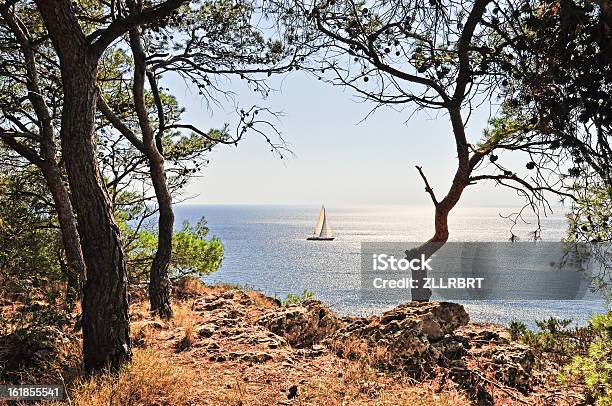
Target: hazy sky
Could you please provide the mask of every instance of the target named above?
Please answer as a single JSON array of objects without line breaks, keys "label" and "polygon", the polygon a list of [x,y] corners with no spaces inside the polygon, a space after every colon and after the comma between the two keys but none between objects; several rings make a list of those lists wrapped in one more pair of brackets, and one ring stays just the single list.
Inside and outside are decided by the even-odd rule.
[{"label": "hazy sky", "polygon": [[[294,155],[282,160],[274,156],[261,136],[251,133],[237,146],[220,146],[211,153],[211,164],[187,188],[188,195],[196,196],[189,203],[230,204],[309,204],[348,205],[373,204],[431,204],[421,179],[413,166],[421,165],[439,196],[448,188],[456,167],[456,155],[448,118],[441,113],[437,118],[422,112],[408,120],[412,109],[400,112],[389,109],[379,109],[366,120],[359,123],[374,105],[359,101],[351,91],[315,80],[304,73],[296,72],[272,83],[277,90],[263,102],[243,85],[229,85],[236,93],[236,102],[245,107],[256,103],[284,113],[277,125]],[[166,83],[187,109],[183,120],[192,122],[205,129],[237,121],[233,102],[229,102],[211,112],[196,94],[177,78],[167,78]],[[469,187],[462,198],[461,206],[507,206],[522,203],[515,193],[490,184]],[[479,110],[468,126],[467,132],[470,142],[478,141],[488,117],[488,108]],[[502,158],[500,163],[515,162],[517,168],[525,167],[525,157]]]}]

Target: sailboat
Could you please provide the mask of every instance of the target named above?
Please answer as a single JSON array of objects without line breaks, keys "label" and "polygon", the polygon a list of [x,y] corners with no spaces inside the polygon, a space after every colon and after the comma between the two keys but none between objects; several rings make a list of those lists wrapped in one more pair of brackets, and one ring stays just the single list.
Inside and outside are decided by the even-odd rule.
[{"label": "sailboat", "polygon": [[330,241],[334,239],[329,221],[327,220],[325,207],[322,205],[317,223],[316,224],[313,236],[307,238],[307,240],[315,240]]}]

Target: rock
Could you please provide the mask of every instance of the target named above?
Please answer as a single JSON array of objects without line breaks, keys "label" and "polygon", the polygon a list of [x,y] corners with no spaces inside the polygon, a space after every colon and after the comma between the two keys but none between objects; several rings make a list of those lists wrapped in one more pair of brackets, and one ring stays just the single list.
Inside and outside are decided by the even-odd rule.
[{"label": "rock", "polygon": [[290,345],[299,348],[311,347],[314,344],[322,342],[326,338],[332,335],[341,325],[340,319],[328,308],[320,302],[315,300],[309,300],[300,305],[294,305],[279,309],[275,309],[265,314],[259,319],[258,323],[276,334],[285,338]]},{"label": "rock", "polygon": [[408,323],[412,324],[415,328],[427,335],[428,339],[437,339],[441,338],[446,334],[452,333],[455,329],[468,323],[469,317],[463,306],[455,303],[443,302],[409,302],[384,313],[380,318],[380,325],[387,325],[396,320],[403,328]]},{"label": "rock", "polygon": [[229,307],[232,305],[232,301],[224,298],[215,298],[212,300],[208,297],[204,297],[194,302],[191,308],[196,311],[210,311],[225,307]]},{"label": "rock", "polygon": [[506,328],[502,326],[490,323],[468,323],[468,324],[457,329],[456,334],[466,338],[477,347],[479,347],[483,344],[493,343],[506,344],[510,342],[510,335]]},{"label": "rock", "polygon": [[0,381],[11,382],[19,382],[22,378],[21,371],[28,371],[28,373],[39,372],[43,373],[47,371],[50,365],[57,365],[63,362],[63,353],[59,350],[62,345],[69,342],[67,336],[58,328],[51,326],[39,326],[35,325],[24,329],[19,329],[6,336],[0,337],[0,348],[5,349],[9,349],[9,351],[0,351]]},{"label": "rock", "polygon": [[[197,333],[200,338],[214,338],[239,344],[241,350],[220,355],[221,349],[209,348],[212,360],[219,362],[231,360],[252,364],[265,363],[275,358],[283,368],[295,368],[295,362],[304,362],[304,358],[320,357],[332,351],[344,358],[364,360],[382,371],[400,371],[418,379],[435,374],[447,376],[467,391],[470,397],[479,404],[491,404],[492,398],[484,378],[494,379],[501,384],[527,391],[532,383],[534,356],[528,347],[513,343],[504,327],[488,323],[469,323],[469,317],[462,305],[445,302],[412,302],[400,305],[378,316],[340,318],[318,300],[308,300],[299,305],[282,306],[266,301],[266,296],[251,296],[238,289],[213,293],[200,297],[194,304],[193,309],[207,312],[208,323],[199,327]],[[255,325],[243,322],[248,316],[260,314]],[[244,345],[260,351],[243,352]],[[254,313],[253,306],[266,303]],[[289,345],[295,349],[282,350],[278,349]]]},{"label": "rock", "polygon": [[432,343],[432,346],[438,350],[443,355],[443,359],[440,362],[442,366],[448,367],[454,365],[458,365],[457,361],[461,361],[464,356],[466,355],[468,350],[471,346],[469,341],[462,337],[454,335],[446,335],[444,338]]},{"label": "rock", "polygon": [[147,323],[147,325],[157,330],[160,330],[164,328],[164,325],[161,323],[157,321],[151,321]]},{"label": "rock", "polygon": [[229,359],[234,360],[239,360],[245,362],[254,364],[257,363],[264,363],[272,359],[274,357],[270,354],[265,352],[254,352],[250,353],[240,352],[232,352],[228,354]]},{"label": "rock", "polygon": [[531,385],[533,368],[535,363],[535,357],[533,352],[529,346],[516,343],[511,344],[496,346],[484,352],[490,358],[496,379],[501,382],[509,386],[515,387],[523,391],[527,391]]},{"label": "rock", "polygon": [[199,338],[209,338],[218,330],[218,326],[217,326],[213,324],[207,324],[205,325],[199,326],[196,331]]},{"label": "rock", "polygon": [[349,358],[357,357],[370,359],[375,365],[386,369],[401,370],[417,377],[430,372],[438,366],[448,364],[447,360],[460,358],[465,352],[464,342],[460,339],[454,339],[452,335],[455,329],[468,323],[469,317],[462,305],[445,302],[411,302],[397,307],[378,316],[374,316],[366,319],[360,318],[345,319],[348,324],[341,329],[329,340],[333,348],[341,355]]},{"label": "rock", "polygon": [[302,357],[308,357],[308,358],[320,356],[326,353],[327,352],[327,348],[325,346],[321,345],[313,345],[312,348],[303,348],[299,349],[296,351],[297,355],[301,356]]},{"label": "rock", "polygon": [[468,351],[468,355],[486,368],[493,371],[495,379],[507,386],[514,387],[526,392],[532,384],[535,359],[533,351],[527,346],[510,340],[510,335],[504,327],[489,323],[469,323],[456,331],[457,336],[469,342],[471,346]]},{"label": "rock", "polygon": [[221,354],[216,354],[209,357],[209,360],[216,362],[224,362],[228,360],[226,356]]}]

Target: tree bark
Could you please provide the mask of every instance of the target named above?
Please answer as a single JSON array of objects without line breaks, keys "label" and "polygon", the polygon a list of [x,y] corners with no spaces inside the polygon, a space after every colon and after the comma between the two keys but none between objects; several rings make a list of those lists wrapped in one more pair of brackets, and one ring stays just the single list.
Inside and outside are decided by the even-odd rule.
[{"label": "tree bark", "polygon": [[156,254],[151,269],[149,288],[150,310],[163,318],[171,318],[173,314],[170,298],[171,294],[171,286],[169,278],[169,269],[172,253],[172,238],[173,232],[174,216],[171,197],[167,187],[165,171],[162,158],[161,160],[150,161],[150,171],[154,187],[159,209],[158,230],[158,245]]},{"label": "tree bark", "polygon": [[[426,190],[430,195],[434,203],[435,208],[434,221],[434,235],[425,243],[413,250],[406,251],[407,257],[413,258],[424,254],[428,259],[448,241],[449,236],[448,221],[448,217],[451,211],[456,205],[460,199],[463,192],[469,183],[469,178],[475,162],[470,162],[469,148],[465,134],[465,130],[459,106],[458,104],[456,107],[448,109],[451,120],[458,158],[458,165],[450,188],[445,196],[441,201],[437,201],[423,174],[421,173],[426,183]],[[411,294],[412,300],[419,301],[429,301],[432,294],[431,290],[418,287],[411,289]],[[427,270],[412,270],[412,279],[421,281],[427,277]]]},{"label": "tree bark", "polygon": [[[169,278],[169,270],[172,254],[172,243],[174,219],[171,194],[168,187],[164,164],[164,160],[161,142],[161,136],[163,129],[163,112],[160,107],[161,102],[156,104],[160,118],[158,137],[156,137],[149,118],[145,101],[144,86],[146,74],[146,57],[139,28],[135,28],[129,31],[130,45],[133,53],[135,69],[134,73],[133,94],[136,111],[142,133],[143,141],[140,147],[148,160],[150,174],[158,204],[159,215],[158,224],[158,244],[157,249],[150,272],[149,289],[150,310],[161,317],[167,319],[172,317],[171,296],[171,284]],[[154,77],[149,79],[155,98],[159,100]]]},{"label": "tree bark", "polygon": [[54,46],[59,55],[64,95],[60,135],[63,156],[69,181],[73,206],[76,213],[83,254],[87,268],[87,281],[84,288],[83,311],[83,350],[85,370],[89,373],[109,368],[115,371],[131,357],[128,308],[126,267],[118,227],[114,221],[110,199],[101,176],[97,160],[94,133],[97,92],[97,67],[99,55],[91,51],[87,40],[73,12],[70,2],[61,0],[36,0],[37,6],[42,15]]},{"label": "tree bark", "polygon": [[82,253],[80,238],[69,194],[62,180],[60,169],[55,162],[48,164],[43,164],[42,171],[53,198],[60,228],[66,259],[66,268],[68,283],[67,301],[72,302],[78,297],[81,301],[83,298],[83,290],[86,280],[86,268]]},{"label": "tree bark", "polygon": [[126,267],[118,227],[114,221],[110,199],[104,186],[97,161],[94,134],[94,118],[97,96],[96,63],[84,61],[65,70],[63,81],[65,98],[63,111],[61,136],[62,148],[81,237],[82,248],[88,272],[83,301],[83,345],[85,370],[91,372],[108,367],[116,369],[131,357],[130,346]]}]

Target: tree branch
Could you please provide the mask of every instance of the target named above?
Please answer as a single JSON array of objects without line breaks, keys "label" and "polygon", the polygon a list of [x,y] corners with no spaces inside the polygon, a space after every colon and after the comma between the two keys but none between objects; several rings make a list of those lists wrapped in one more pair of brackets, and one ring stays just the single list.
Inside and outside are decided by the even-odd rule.
[{"label": "tree branch", "polygon": [[91,50],[95,55],[100,56],[112,42],[132,29],[136,27],[160,20],[169,15],[183,4],[188,2],[188,0],[168,0],[160,4],[129,15],[126,17],[114,20],[106,29],[96,31],[87,36],[87,40],[91,45]]},{"label": "tree branch", "polygon": [[430,185],[423,171],[421,166],[415,165],[416,170],[417,169],[425,184],[425,190],[430,196],[435,206],[437,207],[439,203],[438,202],[433,190]]},{"label": "tree branch", "polygon": [[572,194],[560,191],[547,186],[537,186],[530,184],[530,183],[514,174],[511,175],[482,175],[474,176],[469,178],[470,182],[476,182],[480,180],[494,180],[503,185],[506,185],[501,181],[506,180],[510,180],[518,183],[526,189],[533,193],[542,194],[540,193],[546,191],[557,195],[566,197],[576,201],[576,197]]},{"label": "tree branch", "polygon": [[134,134],[132,130],[127,127],[123,122],[112,110],[108,105],[104,98],[100,89],[98,87],[98,106],[100,110],[108,121],[129,141],[141,152],[144,154],[145,150],[144,145],[140,139]]},{"label": "tree branch", "polygon": [[3,141],[16,152],[25,158],[31,163],[41,168],[46,162],[32,149],[22,144],[13,137],[19,133],[4,131],[0,131],[0,138]]},{"label": "tree branch", "polygon": [[457,76],[455,91],[453,95],[453,100],[459,104],[463,100],[466,87],[469,82],[472,75],[469,56],[470,46],[476,27],[481,20],[487,6],[491,0],[476,0],[467,20],[459,40],[458,52],[459,60],[459,68]]}]

